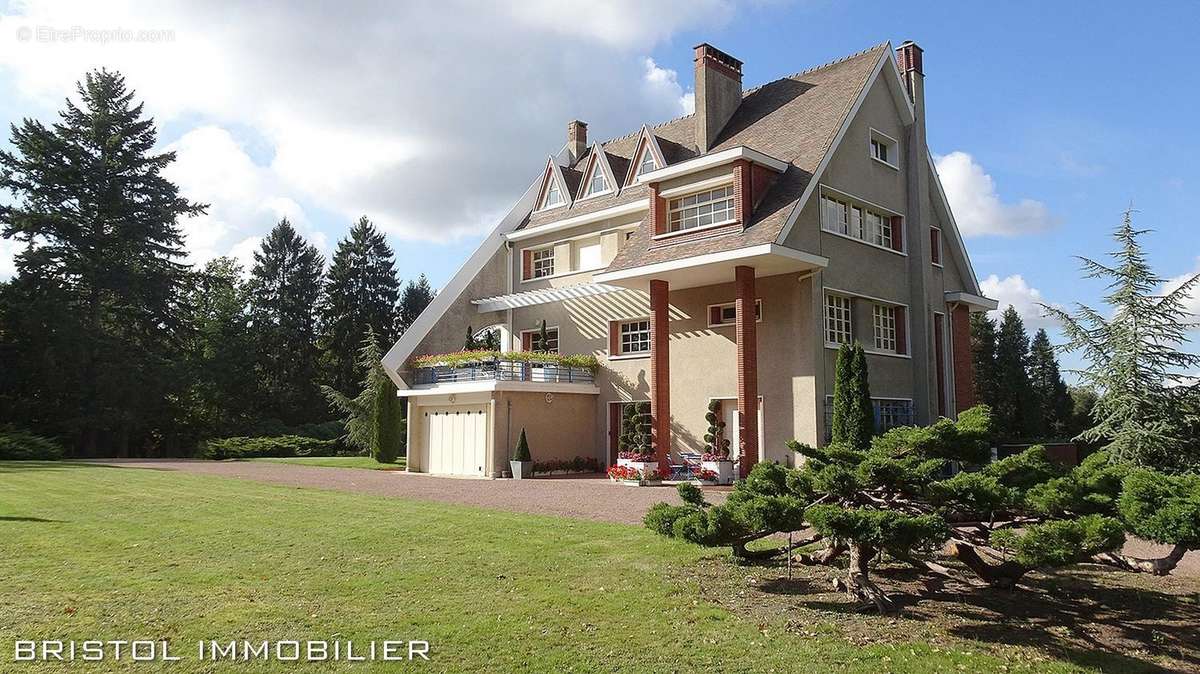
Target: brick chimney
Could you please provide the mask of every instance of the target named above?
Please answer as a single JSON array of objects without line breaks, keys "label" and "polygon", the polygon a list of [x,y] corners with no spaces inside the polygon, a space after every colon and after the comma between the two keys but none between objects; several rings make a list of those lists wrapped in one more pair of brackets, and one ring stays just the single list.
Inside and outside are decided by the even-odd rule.
[{"label": "brick chimney", "polygon": [[583,155],[587,147],[587,123],[578,120],[574,120],[568,123],[568,144],[572,159],[572,161],[578,161]]},{"label": "brick chimney", "polygon": [[695,141],[699,151],[704,154],[713,146],[719,134],[742,102],[742,62],[706,43],[695,46]]},{"label": "brick chimney", "polygon": [[904,41],[896,51],[897,62],[901,74],[909,91],[910,97],[914,96],[913,76],[923,78],[923,50],[913,41]]}]

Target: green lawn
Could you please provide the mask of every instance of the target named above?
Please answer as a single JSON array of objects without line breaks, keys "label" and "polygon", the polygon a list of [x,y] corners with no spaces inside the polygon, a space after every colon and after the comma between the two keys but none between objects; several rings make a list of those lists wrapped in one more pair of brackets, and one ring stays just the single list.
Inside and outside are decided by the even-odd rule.
[{"label": "green lawn", "polygon": [[258,458],[249,460],[255,461],[285,463],[313,466],[353,468],[381,470],[403,470],[405,466],[405,458],[401,457],[394,463],[380,463],[371,457],[353,456],[351,457],[297,457],[275,458]]},{"label": "green lawn", "polygon": [[[169,672],[246,671],[245,665],[213,669],[195,658],[198,639],[428,639],[433,662],[414,664],[430,671],[678,671],[923,672],[1076,671],[1068,665],[1007,647],[977,648],[971,643],[853,644],[826,624],[787,625],[787,618],[744,619],[706,599],[690,571],[700,559],[723,566],[721,553],[658,537],[639,527],[515,514],[330,491],[287,488],[234,479],[94,465],[0,463],[0,671],[155,671],[159,668],[129,661],[19,667],[12,662],[14,639],[168,639],[184,660],[162,668]],[[300,666],[299,671],[396,669],[395,663],[325,665]],[[274,662],[251,671],[290,671],[297,668]]]}]

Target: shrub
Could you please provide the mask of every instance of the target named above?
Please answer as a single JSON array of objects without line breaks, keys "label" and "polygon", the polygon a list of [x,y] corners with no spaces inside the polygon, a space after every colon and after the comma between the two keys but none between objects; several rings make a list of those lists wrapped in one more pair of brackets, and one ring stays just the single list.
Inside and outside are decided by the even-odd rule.
[{"label": "shrub", "polygon": [[523,427],[512,457],[512,461],[525,462],[531,462],[532,459],[526,436],[526,432]]},{"label": "shrub", "polygon": [[0,428],[0,460],[58,460],[62,458],[64,453],[63,447],[54,440],[25,431],[9,428]]},{"label": "shrub", "polygon": [[291,435],[272,437],[235,437],[210,440],[204,443],[200,453],[200,458],[218,460],[256,458],[262,457],[327,456],[337,455],[340,445],[334,440],[323,440]]}]

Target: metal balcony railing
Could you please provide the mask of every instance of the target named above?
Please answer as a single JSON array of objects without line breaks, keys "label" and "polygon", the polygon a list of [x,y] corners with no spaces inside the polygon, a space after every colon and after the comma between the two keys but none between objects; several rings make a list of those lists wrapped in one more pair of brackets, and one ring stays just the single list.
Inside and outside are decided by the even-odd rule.
[{"label": "metal balcony railing", "polygon": [[503,359],[450,366],[417,367],[414,372],[414,386],[420,386],[481,381],[503,381],[549,383],[594,383],[594,377],[590,369],[566,366],[556,363],[547,363],[504,360]]}]

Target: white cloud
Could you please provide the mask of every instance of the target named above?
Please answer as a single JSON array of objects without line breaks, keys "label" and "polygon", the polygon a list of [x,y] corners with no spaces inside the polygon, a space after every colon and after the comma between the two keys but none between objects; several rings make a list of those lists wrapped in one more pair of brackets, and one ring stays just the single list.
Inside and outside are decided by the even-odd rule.
[{"label": "white cloud", "polygon": [[[9,6],[0,17],[0,76],[8,77],[27,103],[55,110],[85,71],[102,66],[121,71],[158,122],[236,130],[238,137],[264,140],[268,151],[249,153],[242,147],[194,148],[188,198],[214,203],[213,214],[187,226],[199,259],[264,230],[260,213],[271,200],[283,196],[307,209],[318,208],[348,222],[366,212],[383,229],[404,238],[441,241],[485,231],[522,191],[547,155],[563,145],[567,120],[583,118],[596,141],[630,132],[642,124],[678,117],[690,103],[674,72],[646,62],[645,56],[654,45],[688,28],[716,29],[734,14],[730,0],[617,1],[604,3],[539,0],[505,5],[458,0],[404,5],[253,3],[239,6],[234,21],[226,5],[176,2],[55,2],[33,0]],[[40,26],[171,30],[170,40],[148,41],[39,40]],[[33,31],[30,40],[19,40],[22,27]],[[229,161],[228,175],[212,175]],[[218,183],[205,189],[200,179]]]},{"label": "white cloud", "polygon": [[935,158],[936,167],[961,233],[965,236],[997,235],[1012,236],[1042,231],[1055,226],[1058,221],[1042,202],[1029,199],[1022,199],[1015,203],[1003,203],[997,193],[994,180],[968,153],[957,151]]},{"label": "white cloud", "polygon": [[643,87],[652,98],[673,98],[678,101],[680,115],[691,114],[694,110],[694,92],[690,91],[685,93],[678,81],[676,70],[662,68],[651,58],[646,58],[644,62],[645,72],[643,78]]},{"label": "white cloud", "polygon": [[0,281],[7,280],[16,274],[15,264],[15,256],[25,248],[25,244],[11,239],[0,238]]},{"label": "white cloud", "polygon": [[1058,308],[1062,305],[1046,301],[1039,289],[1030,287],[1022,275],[1011,275],[1001,279],[997,275],[993,274],[981,281],[980,286],[984,296],[998,300],[998,309],[990,312],[988,316],[998,320],[1005,309],[1011,304],[1021,316],[1028,330],[1032,332],[1039,328],[1057,328],[1057,323],[1045,314],[1040,305],[1045,304]]}]

